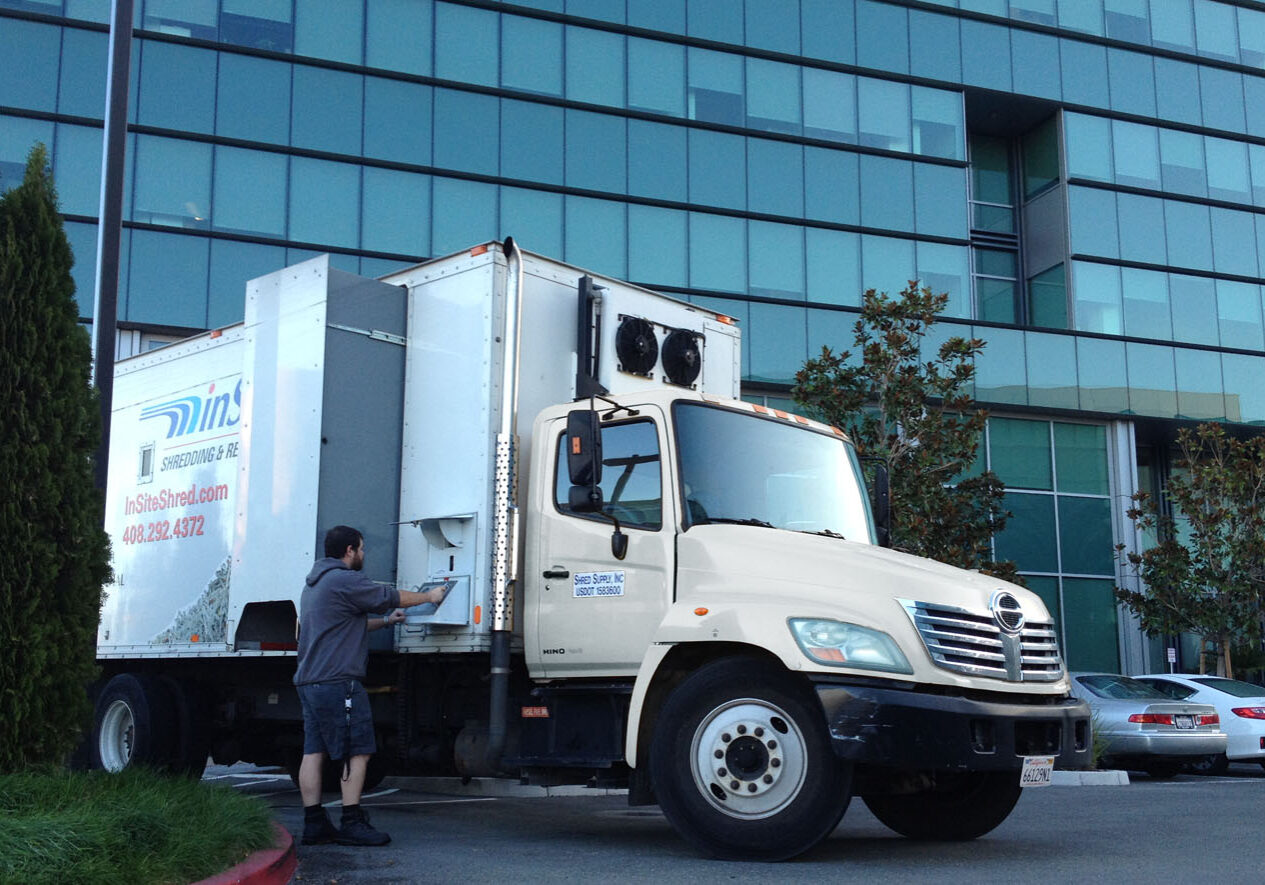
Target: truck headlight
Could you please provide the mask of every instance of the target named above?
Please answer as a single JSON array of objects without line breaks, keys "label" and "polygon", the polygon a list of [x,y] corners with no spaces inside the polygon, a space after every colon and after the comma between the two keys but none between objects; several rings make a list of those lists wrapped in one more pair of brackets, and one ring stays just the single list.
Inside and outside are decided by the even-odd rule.
[{"label": "truck headlight", "polygon": [[792,618],[787,621],[800,649],[813,661],[828,665],[910,674],[914,671],[894,640],[886,633],[845,622],[823,619]]}]

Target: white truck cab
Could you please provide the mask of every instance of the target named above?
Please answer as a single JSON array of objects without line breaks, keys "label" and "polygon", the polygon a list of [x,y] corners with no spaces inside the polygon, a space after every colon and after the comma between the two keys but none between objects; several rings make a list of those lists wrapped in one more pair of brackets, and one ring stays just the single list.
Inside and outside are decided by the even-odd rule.
[{"label": "white truck cab", "polygon": [[[338,272],[320,258],[250,283],[245,323],[118,364],[108,512],[118,581],[109,591],[98,644],[106,679],[97,688],[96,758],[109,769],[137,762],[200,771],[206,757],[297,765],[302,726],[292,688],[293,628],[302,581],[327,527],[343,522],[365,531],[370,576],[402,587],[450,586],[443,605],[418,607],[371,653],[369,677],[379,734],[378,775],[392,771],[628,786],[632,804],[658,803],[679,832],[704,852],[728,858],[784,859],[825,839],[855,795],[895,831],[917,838],[968,839],[990,831],[1010,813],[1024,785],[1047,782],[1050,769],[1089,765],[1089,708],[1071,697],[1051,618],[1038,596],[1018,586],[881,547],[885,504],[871,502],[853,445],[837,428],[739,400],[740,332],[728,317],[531,254],[492,242],[373,281]],[[230,391],[214,421],[186,422],[186,412]]]}]

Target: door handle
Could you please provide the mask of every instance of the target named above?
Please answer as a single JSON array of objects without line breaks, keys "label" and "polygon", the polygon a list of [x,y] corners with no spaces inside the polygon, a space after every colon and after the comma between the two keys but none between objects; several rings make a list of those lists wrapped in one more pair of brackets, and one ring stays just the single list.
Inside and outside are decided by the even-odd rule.
[{"label": "door handle", "polygon": [[554,569],[543,571],[543,577],[547,579],[564,579],[570,577],[570,572],[565,569],[556,568]]}]

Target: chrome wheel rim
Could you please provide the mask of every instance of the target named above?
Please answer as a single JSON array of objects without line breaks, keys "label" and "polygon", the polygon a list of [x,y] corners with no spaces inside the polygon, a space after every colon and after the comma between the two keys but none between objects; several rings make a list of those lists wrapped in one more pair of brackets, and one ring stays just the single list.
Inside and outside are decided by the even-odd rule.
[{"label": "chrome wheel rim", "polygon": [[777,706],[763,700],[744,698],[723,703],[706,715],[696,730],[691,747],[691,771],[696,788],[716,810],[732,818],[753,820],[770,817],[784,810],[800,793],[807,777],[807,752],[802,732],[793,719]]}]

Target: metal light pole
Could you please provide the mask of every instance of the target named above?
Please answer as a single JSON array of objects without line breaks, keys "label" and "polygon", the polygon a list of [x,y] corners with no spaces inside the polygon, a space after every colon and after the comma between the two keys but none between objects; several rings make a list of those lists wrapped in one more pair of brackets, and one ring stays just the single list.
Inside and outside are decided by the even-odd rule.
[{"label": "metal light pole", "polygon": [[112,0],[111,7],[108,87],[104,126],[101,197],[100,201],[93,317],[94,343],[94,381],[100,400],[102,434],[96,462],[96,480],[98,488],[105,491],[107,479],[115,354],[125,152],[130,63],[133,23],[133,0]]}]

